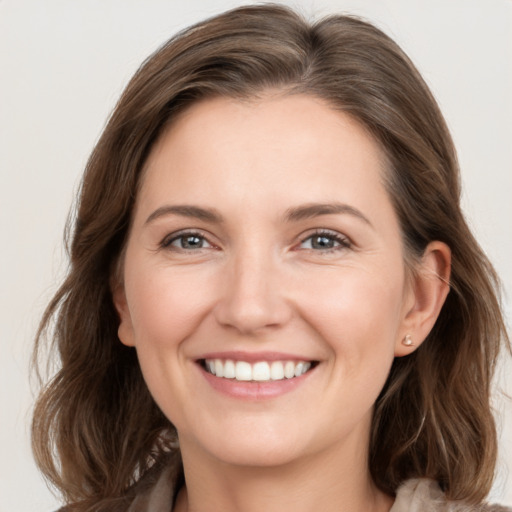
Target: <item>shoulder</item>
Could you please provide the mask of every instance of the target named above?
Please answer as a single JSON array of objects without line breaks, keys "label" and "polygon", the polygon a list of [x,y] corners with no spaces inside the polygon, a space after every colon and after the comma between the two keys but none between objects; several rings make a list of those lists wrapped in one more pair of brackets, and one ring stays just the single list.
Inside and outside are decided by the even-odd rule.
[{"label": "shoulder", "polygon": [[[170,512],[176,491],[182,483],[183,478],[179,453],[171,452],[157,462],[121,497],[95,504],[91,509],[100,512],[106,511],[111,512]],[[76,508],[72,505],[68,505],[54,512],[70,512]]]},{"label": "shoulder", "polygon": [[494,505],[485,503],[477,505],[472,505],[462,502],[446,500],[445,496],[436,482],[428,479],[413,479],[407,481],[398,489],[395,502],[390,512],[423,512],[428,510],[430,512],[512,512],[511,508],[498,505]]}]

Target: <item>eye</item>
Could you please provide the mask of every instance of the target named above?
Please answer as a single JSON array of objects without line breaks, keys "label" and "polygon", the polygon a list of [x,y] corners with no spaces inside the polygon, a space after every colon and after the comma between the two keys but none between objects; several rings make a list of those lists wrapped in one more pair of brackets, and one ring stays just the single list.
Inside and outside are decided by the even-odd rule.
[{"label": "eye", "polygon": [[161,244],[163,248],[178,250],[191,251],[213,247],[201,233],[193,232],[182,232],[178,234],[172,234],[165,238]]},{"label": "eye", "polygon": [[348,248],[351,246],[350,241],[346,238],[337,233],[326,231],[319,231],[302,240],[298,248],[302,249],[320,251],[330,251]]}]

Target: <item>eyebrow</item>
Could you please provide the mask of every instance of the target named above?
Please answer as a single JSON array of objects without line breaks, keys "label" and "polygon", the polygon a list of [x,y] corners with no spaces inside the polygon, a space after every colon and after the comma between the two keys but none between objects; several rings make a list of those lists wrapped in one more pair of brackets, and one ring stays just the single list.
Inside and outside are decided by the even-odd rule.
[{"label": "eyebrow", "polygon": [[373,227],[368,218],[360,211],[354,207],[343,203],[312,203],[288,209],[285,214],[285,220],[288,222],[295,222],[305,220],[324,215],[343,214],[347,214],[358,218],[371,227]]},{"label": "eyebrow", "polygon": [[[351,215],[361,220],[373,228],[371,223],[365,215],[357,209],[349,205],[341,203],[311,203],[287,209],[285,213],[284,218],[286,222],[296,222],[313,218],[324,215],[343,214]],[[221,224],[224,220],[222,216],[216,210],[190,205],[167,205],[159,208],[149,215],[145,222],[147,224],[159,218],[169,215],[176,215],[200,220],[212,223]]]},{"label": "eyebrow", "polygon": [[219,224],[223,222],[223,218],[218,212],[213,209],[209,209],[190,205],[167,205],[159,208],[149,215],[145,222],[147,224],[161,217],[171,214],[200,220],[212,223],[216,223]]}]

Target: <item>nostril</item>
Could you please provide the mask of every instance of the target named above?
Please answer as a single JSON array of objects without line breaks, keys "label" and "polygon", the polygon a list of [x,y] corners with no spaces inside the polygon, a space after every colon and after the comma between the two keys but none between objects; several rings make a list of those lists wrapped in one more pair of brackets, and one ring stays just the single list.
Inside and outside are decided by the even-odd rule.
[{"label": "nostril", "polygon": [[288,305],[274,301],[270,301],[267,303],[253,299],[241,299],[233,300],[227,300],[218,306],[215,311],[215,317],[221,326],[234,329],[240,333],[248,335],[262,330],[279,328],[285,324],[292,316]]}]

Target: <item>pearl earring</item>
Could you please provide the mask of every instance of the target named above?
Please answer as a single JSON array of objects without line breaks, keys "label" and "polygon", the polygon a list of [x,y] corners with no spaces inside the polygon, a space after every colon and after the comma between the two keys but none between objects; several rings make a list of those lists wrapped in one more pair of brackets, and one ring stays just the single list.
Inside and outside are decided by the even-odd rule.
[{"label": "pearl earring", "polygon": [[409,347],[413,347],[414,345],[412,338],[413,337],[409,334],[407,334],[402,341],[402,344],[405,346]]}]

